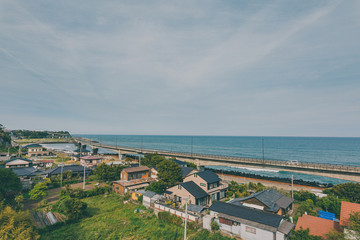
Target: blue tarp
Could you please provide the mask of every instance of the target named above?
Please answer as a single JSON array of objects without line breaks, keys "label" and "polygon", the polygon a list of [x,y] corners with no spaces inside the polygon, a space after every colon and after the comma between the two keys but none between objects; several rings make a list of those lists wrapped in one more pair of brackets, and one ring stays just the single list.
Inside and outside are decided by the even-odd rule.
[{"label": "blue tarp", "polygon": [[318,217],[325,219],[331,220],[335,220],[336,218],[334,213],[327,212],[319,210],[318,213]]}]

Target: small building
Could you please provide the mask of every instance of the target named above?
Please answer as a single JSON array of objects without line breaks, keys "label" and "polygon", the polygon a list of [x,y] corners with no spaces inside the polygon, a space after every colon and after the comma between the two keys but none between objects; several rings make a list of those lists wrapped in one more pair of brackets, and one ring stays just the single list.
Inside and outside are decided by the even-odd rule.
[{"label": "small building", "polygon": [[268,189],[263,191],[253,194],[247,197],[239,198],[234,199],[229,202],[236,205],[241,205],[258,209],[263,210],[267,212],[275,213],[279,215],[285,215],[291,208],[294,200],[290,198],[283,195],[274,189]]},{"label": "small building", "polygon": [[179,165],[181,167],[188,167],[188,163],[186,163],[186,162],[175,159],[173,161]]},{"label": "small building", "polygon": [[211,230],[211,221],[214,220],[219,226],[221,231],[237,235],[244,239],[259,240],[271,239],[272,240],[283,240],[288,239],[289,234],[295,225],[285,220],[283,216],[265,212],[260,210],[218,201],[215,201],[209,208],[211,214],[203,218],[203,228]]},{"label": "small building", "polygon": [[326,235],[330,232],[335,230],[338,231],[340,230],[339,222],[334,221],[314,216],[304,214],[302,217],[299,217],[296,226],[295,230],[305,229],[303,230],[309,229],[309,233],[310,235],[319,236],[326,239]]},{"label": "small building", "polygon": [[[59,166],[58,167],[47,170],[46,173],[47,177],[50,177],[56,175],[60,175],[62,170],[63,174],[66,171],[72,171],[72,175],[78,175],[83,176],[84,174],[84,166],[82,166],[73,164],[71,165],[64,165],[63,167]],[[85,175],[87,176],[91,174],[92,173],[92,169],[85,167]]]},{"label": "small building", "polygon": [[120,194],[124,194],[139,190],[144,189],[151,183],[155,181],[153,178],[149,177],[145,178],[141,178],[129,180],[123,180],[113,181],[113,191]]},{"label": "small building", "polygon": [[96,166],[100,164],[102,160],[102,158],[98,156],[92,156],[88,155],[88,156],[81,157],[80,160],[80,165],[84,166],[84,165],[88,167],[92,167]]},{"label": "small building", "polygon": [[48,156],[50,155],[50,151],[49,151],[45,148],[39,144],[30,144],[25,146],[25,148],[29,149],[26,151],[28,152],[27,155],[29,157],[44,156]]},{"label": "small building", "polygon": [[187,176],[184,180],[184,182],[192,181],[201,188],[210,196],[209,203],[216,200],[220,200],[224,198],[228,187],[228,184],[222,182],[222,181],[218,176],[218,175],[211,171],[203,171],[199,172],[196,172],[192,174]]},{"label": "small building", "polygon": [[121,180],[129,181],[135,179],[147,178],[150,177],[150,168],[149,168],[146,166],[140,166],[136,167],[132,167],[126,168],[121,171]]},{"label": "small building", "polygon": [[360,204],[356,203],[346,202],[347,201],[342,201],[341,204],[340,221],[340,225],[344,226],[344,233],[346,237],[346,239],[353,240],[360,239],[360,236],[359,236],[350,228],[349,223],[350,215],[355,213],[358,212],[360,213]]},{"label": "small building", "polygon": [[39,180],[45,177],[45,171],[31,167],[26,167],[22,168],[11,168],[12,171],[19,177],[24,189],[26,189],[31,188],[32,184],[35,179],[39,178]]},{"label": "small building", "polygon": [[148,208],[153,207],[155,201],[159,200],[160,199],[164,197],[154,192],[150,191],[144,191],[143,195],[142,193],[143,199],[143,205]]},{"label": "small building", "polygon": [[122,170],[120,174],[121,178],[121,180],[115,181],[113,181],[113,188],[114,192],[122,194],[127,194],[125,193],[137,191],[143,189],[145,189],[150,183],[155,181],[155,179],[151,178],[150,175],[150,170],[151,169],[146,166],[139,166],[135,167],[129,167]]},{"label": "small building", "polygon": [[23,168],[32,167],[33,165],[33,164],[32,160],[24,158],[16,157],[18,158],[13,158],[5,161],[5,168]]}]

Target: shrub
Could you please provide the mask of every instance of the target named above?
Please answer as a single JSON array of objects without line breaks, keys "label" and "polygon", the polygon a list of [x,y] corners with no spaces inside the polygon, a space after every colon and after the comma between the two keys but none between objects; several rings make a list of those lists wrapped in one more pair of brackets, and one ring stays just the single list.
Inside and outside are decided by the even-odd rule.
[{"label": "shrub", "polygon": [[212,231],[216,231],[219,230],[219,226],[216,221],[212,220],[211,223],[211,229]]},{"label": "shrub", "polygon": [[87,207],[86,203],[79,200],[80,199],[74,198],[65,197],[57,201],[53,207],[53,209],[61,213],[65,214],[68,218],[70,220],[78,219],[82,216],[83,216]]},{"label": "shrub", "polygon": [[168,212],[159,212],[158,215],[159,219],[163,221],[163,222],[167,222],[172,223],[177,225],[181,225],[183,221],[181,218],[174,215],[172,215]]}]

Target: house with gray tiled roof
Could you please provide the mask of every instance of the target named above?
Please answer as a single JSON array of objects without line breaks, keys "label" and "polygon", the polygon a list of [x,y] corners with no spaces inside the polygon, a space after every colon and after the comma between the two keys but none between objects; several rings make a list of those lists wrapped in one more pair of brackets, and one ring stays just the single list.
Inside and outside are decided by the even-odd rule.
[{"label": "house with gray tiled roof", "polygon": [[[76,174],[83,175],[84,173],[84,168],[83,166],[72,164],[74,165],[64,165],[61,170],[61,166],[55,167],[57,168],[48,169],[46,172],[47,177],[50,177],[56,175],[60,175],[62,170],[62,172],[63,172],[71,170],[73,175],[78,175]],[[85,175],[89,175],[92,173],[92,169],[85,167]]]},{"label": "house with gray tiled roof", "polygon": [[206,205],[211,204],[212,201],[219,200],[225,198],[225,194],[228,185],[221,180],[216,174],[210,171],[205,171],[201,172],[195,172],[189,175],[185,178],[183,183],[180,183],[166,190],[165,195],[167,198],[172,200],[180,204],[180,205],[184,205],[187,200],[189,204],[200,205]]},{"label": "house with gray tiled roof", "polygon": [[23,168],[32,167],[33,165],[33,164],[32,160],[24,158],[18,157],[14,158],[12,158],[7,160],[4,162],[5,168]]},{"label": "house with gray tiled roof", "polygon": [[22,183],[24,189],[25,188],[26,189],[31,187],[34,180],[34,179],[39,178],[41,179],[45,177],[45,171],[32,167],[25,167],[21,168],[11,168],[11,169],[19,178]]},{"label": "house with gray tiled roof", "polygon": [[210,215],[203,216],[203,228],[211,230],[211,221],[214,220],[219,226],[221,231],[237,235],[243,239],[262,240],[266,239],[279,240],[286,240],[294,226],[295,225],[285,220],[283,216],[270,213],[260,210],[239,205],[238,205],[216,201],[209,207]]},{"label": "house with gray tiled roof", "polygon": [[239,198],[234,199],[229,202],[236,205],[241,205],[258,209],[268,212],[275,213],[279,215],[285,215],[291,208],[294,200],[289,197],[283,195],[274,189],[269,189],[253,194],[247,197]]}]

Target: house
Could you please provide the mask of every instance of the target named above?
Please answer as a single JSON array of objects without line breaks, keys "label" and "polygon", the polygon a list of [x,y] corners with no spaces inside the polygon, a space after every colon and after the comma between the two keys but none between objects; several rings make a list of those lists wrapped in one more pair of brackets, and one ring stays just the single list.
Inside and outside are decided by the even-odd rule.
[{"label": "house", "polygon": [[81,157],[80,160],[80,165],[84,166],[84,165],[88,167],[93,167],[99,165],[101,162],[102,158],[98,156],[92,156],[88,155],[88,156]]},{"label": "house", "polygon": [[360,235],[359,237],[354,231],[353,232],[349,226],[349,223],[350,215],[360,211],[360,204],[343,201],[341,202],[340,221],[340,225],[344,226],[344,233],[346,237],[346,239],[352,239],[357,240],[355,239],[360,239]]},{"label": "house", "polygon": [[31,167],[25,167],[23,168],[11,168],[11,169],[19,178],[22,183],[24,189],[32,188],[31,187],[33,182],[36,178],[40,178],[41,179],[45,177],[45,171]]},{"label": "house", "polygon": [[146,166],[140,166],[136,167],[129,167],[122,170],[120,174],[121,178],[121,180],[115,181],[113,181],[113,190],[118,193],[123,194],[127,193],[131,191],[135,191],[146,188],[150,183],[155,181],[155,179],[151,178],[150,175],[150,170],[151,169]]},{"label": "house", "polygon": [[160,195],[154,192],[150,191],[144,191],[143,195],[142,193],[143,199],[143,205],[147,207],[152,207],[155,201],[156,201],[162,198],[163,196]]},{"label": "house", "polygon": [[23,168],[32,167],[33,165],[33,164],[32,160],[24,158],[16,157],[18,158],[13,158],[5,161],[5,168]]},{"label": "house", "polygon": [[130,192],[137,191],[143,189],[144,189],[151,183],[155,181],[153,178],[149,177],[145,178],[141,178],[129,180],[123,180],[113,181],[113,191],[120,194],[125,194]]},{"label": "house", "polygon": [[[62,171],[63,173],[66,171],[72,171],[72,175],[79,175],[83,176],[84,174],[84,166],[82,166],[73,164],[71,165],[64,165],[63,167],[59,166],[58,167],[47,170],[46,173],[47,177],[49,177],[59,175],[60,175]],[[87,176],[91,174],[92,173],[92,169],[85,167],[85,175]]]},{"label": "house", "polygon": [[28,157],[45,156],[49,156],[51,153],[42,146],[38,144],[30,144],[25,146],[25,149],[26,147],[28,152],[27,155]]},{"label": "house", "polygon": [[285,215],[292,207],[293,201],[294,200],[290,198],[283,195],[274,189],[269,189],[262,191],[243,198],[237,198],[230,201],[231,204],[241,205],[258,209],[263,210],[267,212],[275,213],[279,215]]},{"label": "house", "polygon": [[309,229],[309,233],[310,235],[319,236],[326,239],[326,235],[330,232],[335,230],[338,231],[340,230],[339,223],[339,222],[334,221],[314,216],[304,214],[302,217],[299,217],[296,226],[295,230],[305,229],[303,230]]},{"label": "house", "polygon": [[91,152],[90,150],[87,150],[85,145],[81,146],[83,147],[77,149],[73,151],[74,155],[79,154],[81,156],[89,155]]},{"label": "house", "polygon": [[210,230],[211,228],[211,221],[214,220],[219,226],[221,231],[222,231],[237,235],[244,239],[259,240],[271,239],[272,240],[283,240],[287,239],[290,232],[295,225],[285,220],[283,216],[278,215],[247,207],[218,201],[215,201],[209,208],[210,214],[203,218],[203,227]]},{"label": "house", "polygon": [[183,178],[183,179],[190,175],[195,173],[198,172],[197,170],[191,167],[182,167],[181,170],[181,174]]},{"label": "house", "polygon": [[173,161],[179,165],[181,167],[188,167],[188,163],[175,159]]},{"label": "house", "polygon": [[186,203],[187,202],[191,204],[200,205],[207,205],[209,202],[209,194],[205,191],[193,181],[189,181],[187,182],[179,183],[179,184],[166,190],[164,194],[167,198],[171,199],[175,202],[180,204],[181,205],[185,205]]},{"label": "house", "polygon": [[187,176],[183,181],[185,182],[192,181],[202,188],[210,197],[210,202],[223,199],[226,195],[225,194],[228,186],[227,184],[222,182],[222,181],[218,176],[218,175],[211,171],[204,171],[200,172],[196,172],[192,174]]},{"label": "house", "polygon": [[166,190],[165,195],[168,198],[179,204],[184,205],[186,202],[197,205],[206,205],[211,204],[212,201],[219,200],[225,198],[225,193],[227,189],[228,185],[224,183],[222,183],[220,178],[214,173],[210,171],[206,171],[200,172],[192,171],[193,173],[184,178],[184,182],[177,185]]},{"label": "house", "polygon": [[146,166],[139,166],[137,167],[132,167],[126,168],[121,171],[121,180],[124,180],[129,181],[135,179],[146,178],[150,177],[150,168],[149,168]]}]

